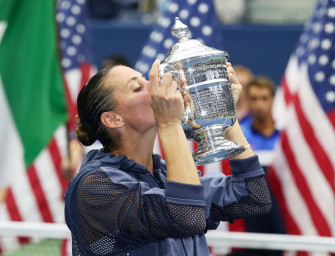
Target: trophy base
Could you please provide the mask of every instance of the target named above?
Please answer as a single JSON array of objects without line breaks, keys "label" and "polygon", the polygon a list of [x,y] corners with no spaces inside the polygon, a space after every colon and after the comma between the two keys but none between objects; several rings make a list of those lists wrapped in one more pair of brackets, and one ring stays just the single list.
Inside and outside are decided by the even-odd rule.
[{"label": "trophy base", "polygon": [[193,158],[195,162],[196,166],[200,166],[212,163],[232,157],[241,153],[245,150],[245,147],[237,144],[224,138],[225,129],[220,125],[214,125],[199,129],[194,132],[194,136],[195,140],[198,144],[198,148],[193,152]]}]

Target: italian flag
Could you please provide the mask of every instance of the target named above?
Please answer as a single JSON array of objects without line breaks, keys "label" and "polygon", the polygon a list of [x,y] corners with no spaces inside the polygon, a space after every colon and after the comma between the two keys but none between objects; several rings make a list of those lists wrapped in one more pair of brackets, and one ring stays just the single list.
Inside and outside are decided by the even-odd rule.
[{"label": "italian flag", "polygon": [[[55,1],[45,0],[0,0],[0,117],[0,188],[3,197],[0,203],[0,221],[63,222],[63,195],[66,183],[61,174],[60,167],[61,159],[66,152],[66,130],[65,125],[67,118],[66,98],[57,45],[57,30],[55,18]],[[0,254],[2,242],[0,238]]]}]

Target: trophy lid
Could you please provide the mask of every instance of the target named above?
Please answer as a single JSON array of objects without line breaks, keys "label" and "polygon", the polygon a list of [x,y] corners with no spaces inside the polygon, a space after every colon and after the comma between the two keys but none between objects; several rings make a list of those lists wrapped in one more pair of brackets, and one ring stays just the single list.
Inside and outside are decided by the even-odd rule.
[{"label": "trophy lid", "polygon": [[201,41],[193,39],[188,39],[186,36],[189,30],[188,26],[184,24],[180,21],[178,17],[175,17],[175,23],[171,30],[172,35],[178,38],[178,42],[172,46],[170,48],[165,58],[162,62],[162,64],[167,64],[186,61],[190,59],[203,57],[207,56],[218,55],[224,55],[228,60],[229,56],[227,52],[218,50],[214,48],[204,45]]}]

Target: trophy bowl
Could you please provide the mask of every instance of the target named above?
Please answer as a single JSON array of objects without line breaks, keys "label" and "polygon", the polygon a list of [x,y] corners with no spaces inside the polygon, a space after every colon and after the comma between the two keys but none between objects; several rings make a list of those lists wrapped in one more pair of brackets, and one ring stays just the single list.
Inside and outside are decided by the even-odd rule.
[{"label": "trophy bowl", "polygon": [[188,32],[189,28],[176,17],[174,26],[172,28],[172,34],[178,38],[178,42],[175,45],[171,46],[167,55],[160,65],[160,74],[167,72],[171,73],[176,79],[180,79],[180,68],[184,72],[187,83],[186,87],[194,106],[191,111],[189,105],[185,110],[184,120],[182,124],[185,134],[188,140],[194,140],[198,145],[197,149],[193,152],[193,158],[197,166],[208,164],[234,156],[244,151],[245,147],[237,144],[225,138],[226,129],[234,124],[236,120],[236,109],[231,87],[226,68],[226,62],[229,57],[227,52],[208,47],[198,40],[189,40],[186,36]]}]

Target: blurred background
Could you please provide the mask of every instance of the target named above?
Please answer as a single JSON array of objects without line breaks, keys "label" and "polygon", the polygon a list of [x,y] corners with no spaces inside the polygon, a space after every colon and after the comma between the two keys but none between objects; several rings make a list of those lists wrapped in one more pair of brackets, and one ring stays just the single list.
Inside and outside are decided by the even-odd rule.
[{"label": "blurred background", "polygon": [[[274,79],[277,85],[279,83],[290,55],[294,49],[303,30],[303,25],[309,18],[316,4],[317,0],[285,0],[281,1],[271,0],[214,0],[215,8],[221,27],[214,33],[219,33],[222,38],[222,49],[230,53],[230,61],[234,64],[240,64],[248,66],[255,74],[265,74]],[[109,54],[121,54],[127,57],[133,66],[141,55],[141,51],[149,36],[153,26],[157,23],[161,12],[170,1],[161,0],[89,0],[90,6],[90,15],[93,39],[94,58],[96,65],[100,66],[103,59]]]},{"label": "blurred background", "polygon": [[[267,216],[262,216],[258,219],[237,220],[232,224],[225,222],[220,226],[220,231],[297,235],[317,237],[335,237],[335,56],[334,52],[335,30],[335,0],[106,0],[0,0],[0,247],[0,255],[12,256],[27,255],[71,255],[71,241],[69,231],[64,223],[64,202],[63,197],[69,182],[76,174],[86,151],[102,146],[97,142],[90,148],[83,147],[75,138],[76,101],[79,91],[96,71],[107,65],[118,63],[129,66],[147,74],[155,58],[163,59],[176,40],[170,33],[174,17],[178,16],[190,29],[190,37],[201,40],[206,45],[228,52],[231,62],[244,89],[236,108],[238,119],[247,139],[258,156],[267,176],[270,189],[273,194],[273,211]],[[331,240],[326,248],[325,242],[313,248],[314,243],[306,242],[288,252],[287,241],[293,238],[282,237],[277,241],[283,247],[278,247],[273,240],[269,251],[268,242],[258,243],[259,251],[245,250],[245,241],[240,241],[240,249],[231,246],[229,232],[226,239],[222,239],[222,248],[209,239],[211,256],[234,255],[289,255],[330,256],[329,251],[335,252],[335,241]],[[214,171],[230,174],[229,162],[225,160],[198,168],[202,175]],[[161,154],[162,150],[157,138],[154,151]],[[197,146],[195,142],[189,142],[192,152]],[[267,104],[259,105],[260,100]],[[305,247],[314,252],[308,253]]]}]

